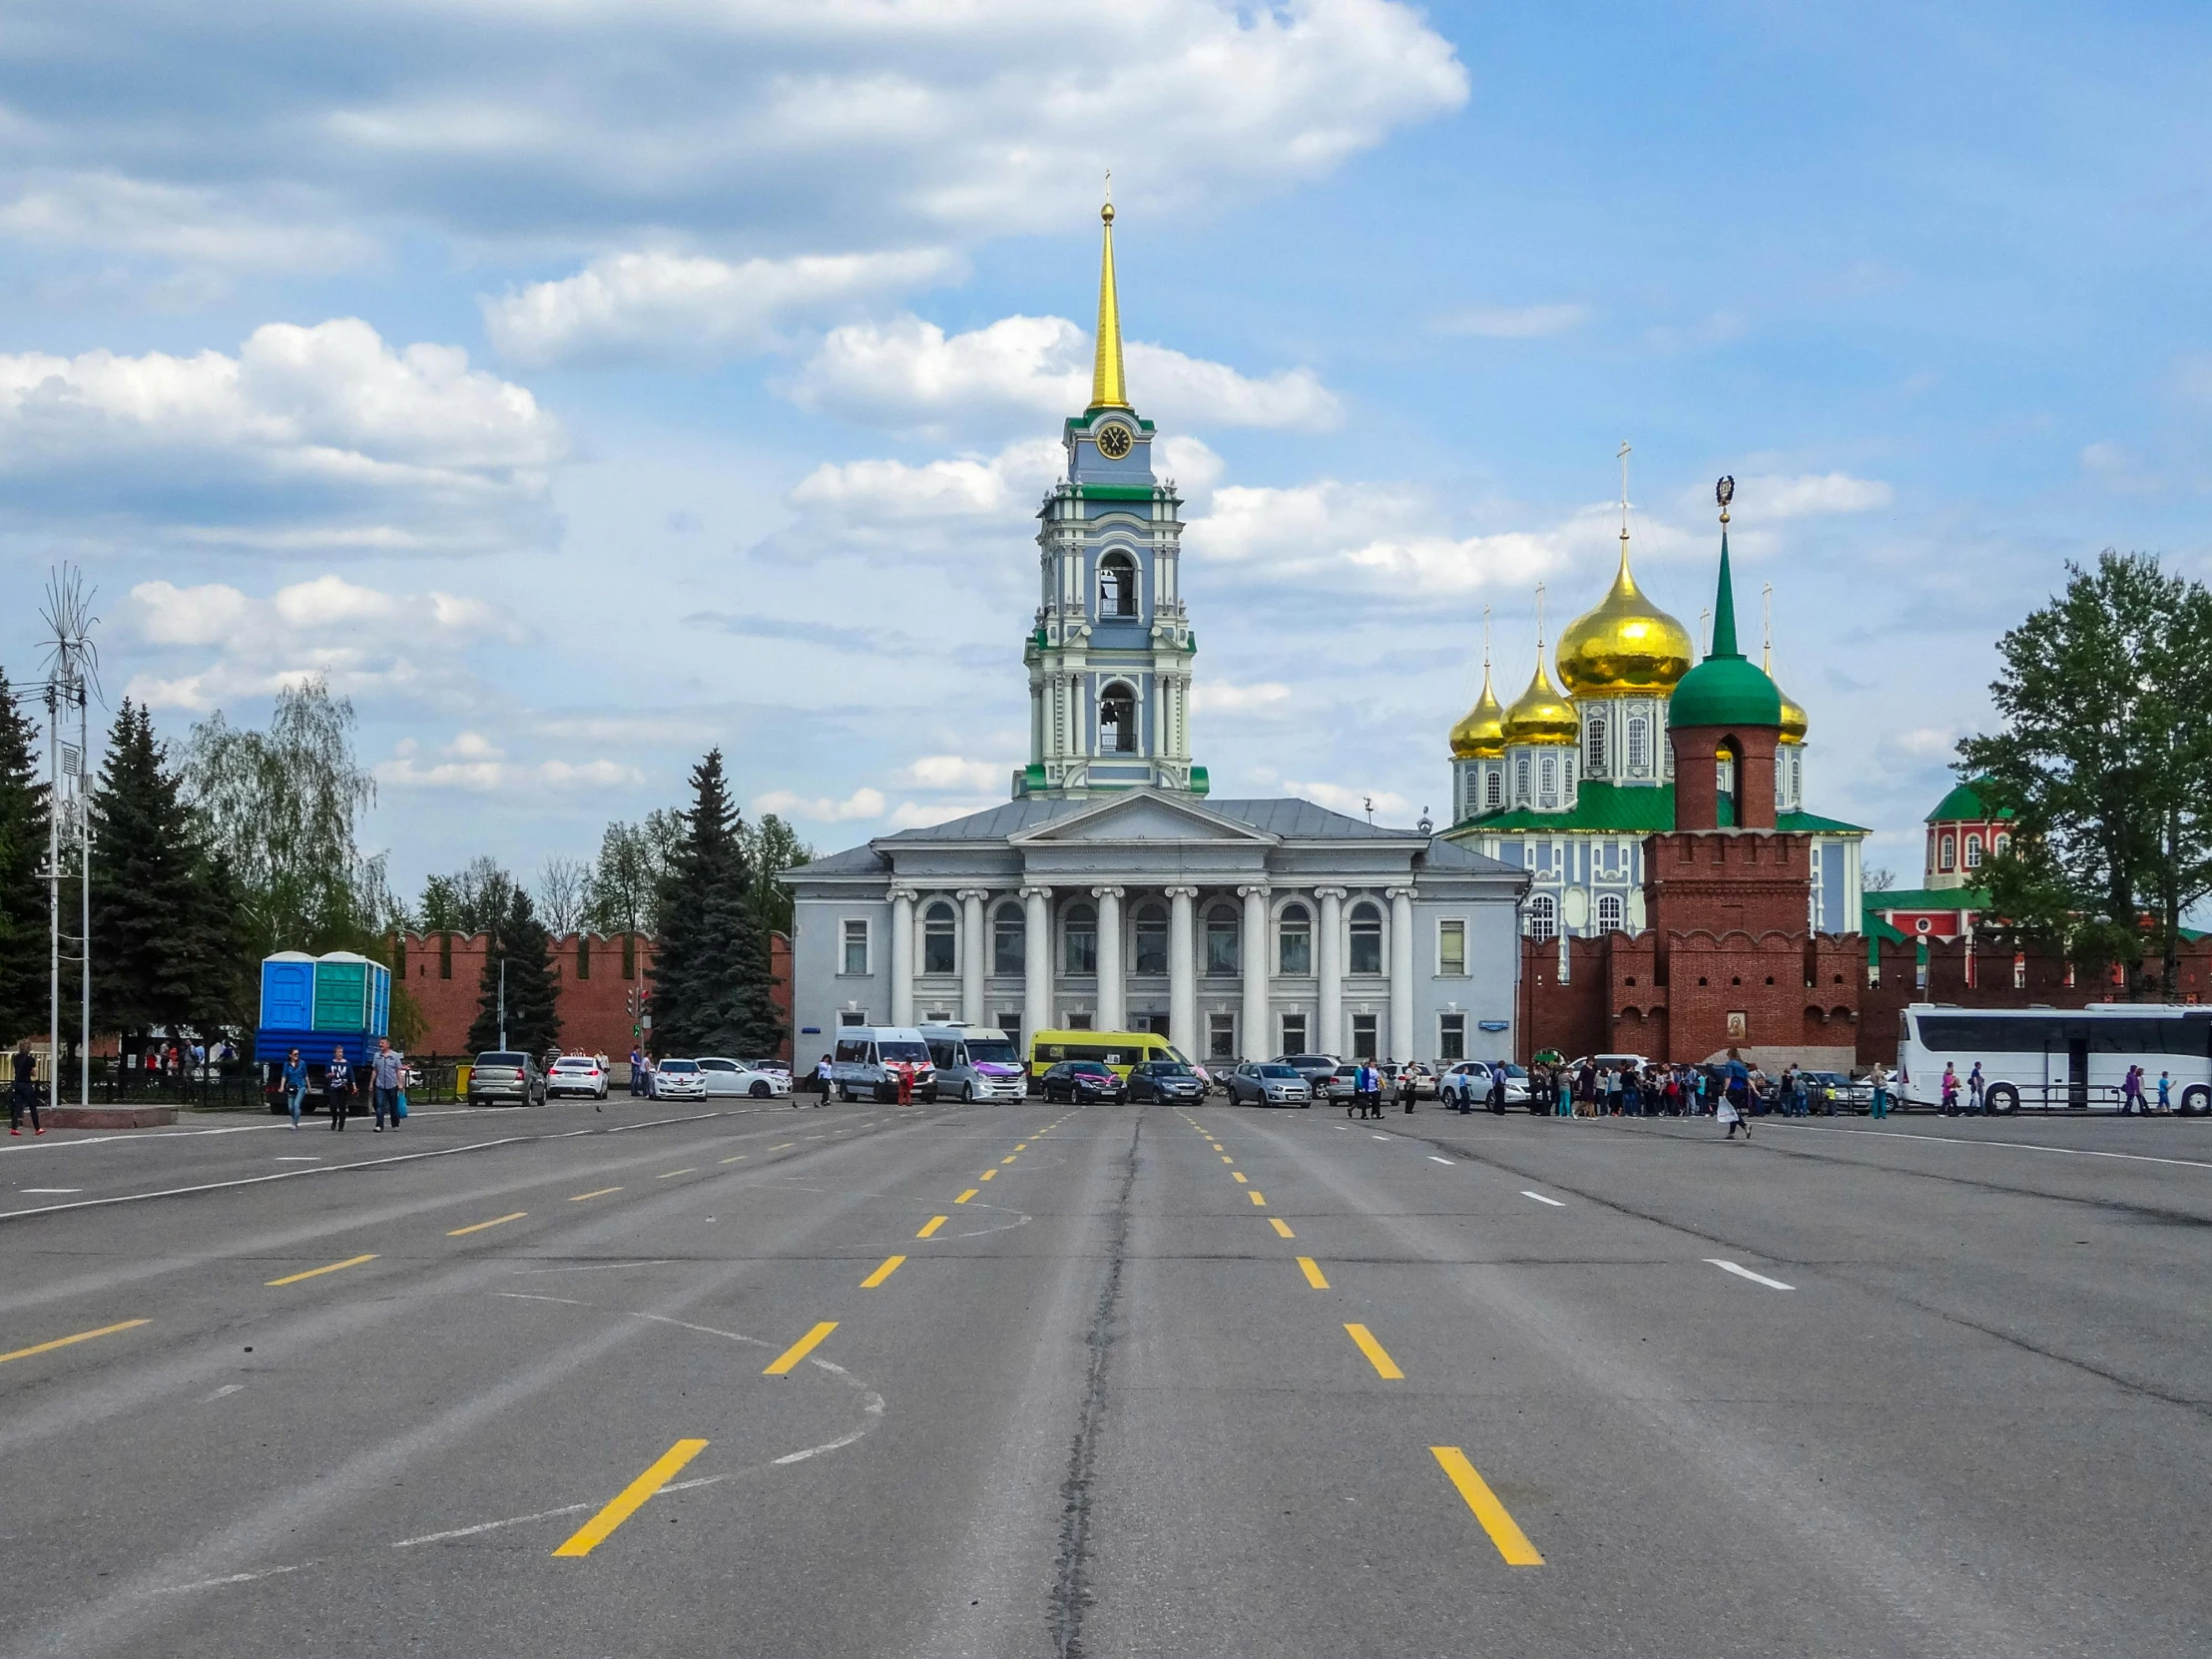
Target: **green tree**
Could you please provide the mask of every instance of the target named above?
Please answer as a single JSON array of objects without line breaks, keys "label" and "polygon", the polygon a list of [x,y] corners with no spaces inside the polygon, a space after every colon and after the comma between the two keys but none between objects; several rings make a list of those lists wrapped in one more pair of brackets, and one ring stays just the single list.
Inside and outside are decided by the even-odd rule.
[{"label": "green tree", "polygon": [[591,864],[583,893],[582,924],[602,933],[658,933],[664,915],[673,846],[681,839],[681,828],[674,814],[658,809],[642,823],[634,825],[618,821],[607,825],[597,859]]},{"label": "green tree", "polygon": [[711,751],[691,776],[696,800],[683,819],[683,837],[676,850],[653,979],[654,1046],[668,1053],[749,1055],[774,1052],[785,1036],[785,1023],[773,1000],[766,934],[755,908],[740,817],[728,794],[721,751]]},{"label": "green tree", "polygon": [[511,896],[518,883],[492,856],[480,855],[452,875],[433,875],[426,880],[418,910],[423,932],[491,933],[508,912]]},{"label": "green tree", "polygon": [[15,707],[4,673],[0,673],[0,1042],[12,1044],[18,1037],[47,1029],[49,948],[46,893],[39,876],[47,845],[46,785],[39,780],[35,725]]},{"label": "green tree", "polygon": [[501,968],[504,962],[505,1046],[540,1056],[557,1041],[561,1027],[550,958],[550,939],[525,890],[511,883],[504,894],[504,908],[484,929],[491,936],[480,983],[479,1011],[467,1037],[473,1051],[500,1048]]},{"label": "green tree", "polygon": [[740,827],[751,878],[751,904],[763,930],[779,931],[789,936],[793,927],[793,898],[790,889],[777,878],[782,871],[813,860],[815,852],[784,820],[773,814],[764,815],[756,824]]},{"label": "green tree", "polygon": [[2106,551],[2092,571],[2069,564],[2066,589],[1999,640],[2000,672],[1990,689],[2004,729],[1961,741],[1956,770],[1982,788],[1987,805],[2016,815],[2011,847],[1980,868],[1993,907],[2027,935],[2060,944],[2079,961],[2141,964],[2146,916],[2161,958],[2164,995],[2174,995],[2181,917],[2212,890],[2212,595],[2202,585],[2165,574],[2154,557]]}]

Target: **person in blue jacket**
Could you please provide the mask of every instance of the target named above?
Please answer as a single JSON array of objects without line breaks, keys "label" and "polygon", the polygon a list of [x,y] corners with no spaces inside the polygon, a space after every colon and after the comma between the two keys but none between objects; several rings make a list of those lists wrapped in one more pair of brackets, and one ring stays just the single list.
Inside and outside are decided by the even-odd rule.
[{"label": "person in blue jacket", "polygon": [[296,1047],[289,1051],[282,1073],[282,1083],[290,1119],[290,1126],[294,1131],[299,1128],[303,1099],[308,1083],[307,1070]]}]

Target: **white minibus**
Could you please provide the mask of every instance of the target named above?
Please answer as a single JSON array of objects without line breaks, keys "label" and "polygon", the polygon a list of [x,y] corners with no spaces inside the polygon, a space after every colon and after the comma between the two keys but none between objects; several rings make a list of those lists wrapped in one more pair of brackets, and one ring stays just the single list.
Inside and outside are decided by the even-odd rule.
[{"label": "white minibus", "polygon": [[1963,1081],[1977,1061],[1983,1070],[1985,1105],[1990,1112],[2011,1112],[2024,1105],[2036,1109],[2111,1110],[2120,1104],[2122,1083],[2131,1064],[2143,1066],[2145,1096],[2155,1103],[2159,1073],[2169,1073],[2171,1101],[2180,1113],[2200,1113],[2212,1106],[2212,1007],[2188,1005],[2098,1004],[2078,1009],[1972,1009],[1916,1003],[1903,1010],[1896,1086],[1901,1101],[1938,1107],[1946,1062],[1961,1081],[1960,1104],[1965,1100]]}]

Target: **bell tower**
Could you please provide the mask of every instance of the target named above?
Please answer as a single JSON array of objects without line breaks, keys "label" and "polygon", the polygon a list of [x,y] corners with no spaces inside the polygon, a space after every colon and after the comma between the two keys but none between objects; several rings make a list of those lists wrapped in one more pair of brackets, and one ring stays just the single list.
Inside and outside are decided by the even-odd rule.
[{"label": "bell tower", "polygon": [[1063,424],[1066,478],[1052,487],[1039,512],[1040,603],[1022,656],[1029,673],[1032,713],[1029,764],[1013,776],[1012,795],[1072,798],[1146,787],[1207,794],[1207,770],[1190,761],[1189,713],[1194,641],[1180,592],[1180,497],[1153,469],[1154,424],[1138,417],[1127,395],[1112,237],[1115,211],[1109,200],[1102,209],[1102,255],[1093,380],[1089,407]]}]

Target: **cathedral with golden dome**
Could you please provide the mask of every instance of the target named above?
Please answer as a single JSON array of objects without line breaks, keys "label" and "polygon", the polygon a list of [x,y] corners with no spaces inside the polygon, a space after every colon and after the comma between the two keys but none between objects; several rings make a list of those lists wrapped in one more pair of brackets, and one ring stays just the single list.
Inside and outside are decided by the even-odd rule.
[{"label": "cathedral with golden dome", "polygon": [[[1546,646],[1539,600],[1536,664],[1526,688],[1509,706],[1498,701],[1486,644],[1480,695],[1450,731],[1453,841],[1531,871],[1535,881],[1524,911],[1524,928],[1536,938],[1643,930],[1642,838],[1674,828],[1674,763],[1668,736],[1672,694],[1699,660],[1691,631],[1647,596],[1633,574],[1624,499],[1618,570],[1606,595],[1561,632],[1554,655]],[[1807,715],[1786,693],[1780,693],[1781,718],[1775,765],[1776,828],[1813,835],[1812,930],[1837,934],[1857,930],[1861,903],[1861,846],[1869,830],[1804,810]],[[1768,640],[1762,670],[1772,677],[1772,639]]]}]

